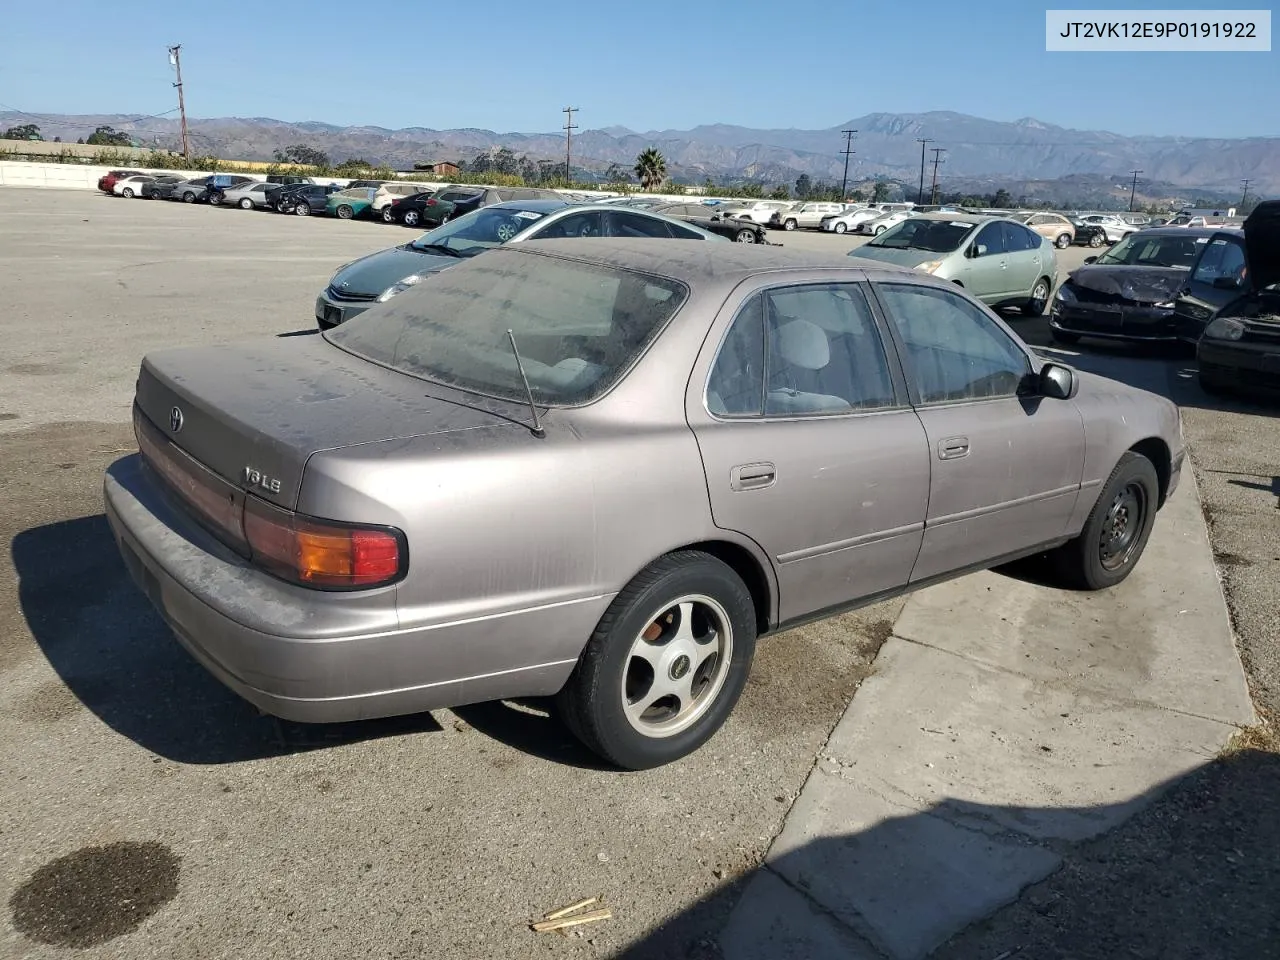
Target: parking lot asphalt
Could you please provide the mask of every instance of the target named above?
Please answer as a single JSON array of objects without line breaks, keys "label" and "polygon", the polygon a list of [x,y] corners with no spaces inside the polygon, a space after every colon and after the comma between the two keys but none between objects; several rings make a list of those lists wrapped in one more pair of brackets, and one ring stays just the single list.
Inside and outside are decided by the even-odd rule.
[{"label": "parking lot asphalt", "polygon": [[[314,295],[341,262],[414,236],[403,228],[63,192],[0,190],[0,261],[5,264],[0,378],[0,687],[0,891],[11,909],[0,933],[0,956],[54,957],[83,944],[85,957],[192,958],[612,956],[676,917],[661,944],[637,948],[637,955],[670,956],[722,926],[741,876],[761,859],[819,750],[890,631],[901,603],[883,604],[762,643],[750,684],[732,719],[708,747],[680,763],[642,774],[601,770],[541,705],[485,705],[401,720],[320,729],[276,723],[227,692],[182,651],[127,577],[101,514],[101,477],[106,464],[135,448],[127,413],[141,354],[162,346],[312,331]],[[602,894],[615,916],[569,937],[529,932],[527,922],[560,905]]]},{"label": "parking lot asphalt", "polygon": [[[891,632],[902,604],[887,604],[777,637],[762,645],[747,693],[730,723],[701,753],[656,772],[620,774],[597,769],[540,705],[491,705],[342,728],[303,728],[257,716],[187,659],[128,581],[100,516],[100,477],[107,462],[134,448],[126,417],[140,355],[159,346],[311,332],[313,296],[338,264],[414,235],[402,228],[115,199],[83,192],[0,191],[0,252],[10,296],[0,323],[0,530],[12,565],[0,563],[0,741],[8,801],[0,807],[0,883],[11,905],[0,954],[51,958],[80,945],[89,957],[610,956],[715,956],[715,940],[751,872],[761,861],[830,732]],[[1066,359],[1171,394],[1182,403],[1218,558],[1256,697],[1265,707],[1280,690],[1275,668],[1276,552],[1275,410],[1203,397],[1180,358],[1085,347]],[[525,923],[548,909],[602,893],[616,916],[569,937],[530,934]],[[788,247],[845,251],[856,239],[798,232],[775,235]],[[1014,321],[1030,341],[1047,344],[1043,320]],[[1060,277],[1087,254],[1077,247],[1060,254]]]}]

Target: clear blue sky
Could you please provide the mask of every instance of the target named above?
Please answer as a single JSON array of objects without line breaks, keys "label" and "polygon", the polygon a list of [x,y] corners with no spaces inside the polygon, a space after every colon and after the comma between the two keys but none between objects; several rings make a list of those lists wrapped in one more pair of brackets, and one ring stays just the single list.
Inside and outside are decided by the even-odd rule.
[{"label": "clear blue sky", "polygon": [[[580,129],[622,125],[641,132],[719,122],[758,127],[827,128],[866,113],[952,110],[1003,121],[1028,116],[1064,126],[1124,133],[1200,136],[1280,135],[1280,53],[1045,53],[1044,10],[1073,4],[1024,0],[786,0],[695,0],[605,4],[550,0],[433,6],[413,0],[365,7],[328,0],[277,0],[272,4],[60,1],[53,7],[19,1],[6,6],[0,64],[0,104],[32,113],[162,113],[175,105],[165,47],[181,41],[189,117],[252,116],[385,126],[474,127],[526,133],[559,129],[564,105],[578,106]],[[1249,7],[1247,0],[1220,6],[1202,0],[1186,8]],[[1172,8],[1177,4],[1129,1],[1126,8]],[[717,49],[741,51],[742,57],[717,55]]]}]

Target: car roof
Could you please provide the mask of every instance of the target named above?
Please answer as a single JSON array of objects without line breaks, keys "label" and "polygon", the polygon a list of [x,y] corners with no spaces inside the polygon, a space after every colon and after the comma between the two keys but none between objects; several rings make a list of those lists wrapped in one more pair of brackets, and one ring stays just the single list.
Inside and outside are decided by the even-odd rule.
[{"label": "car roof", "polygon": [[876,270],[920,277],[919,272],[874,261],[867,261],[842,254],[832,254],[757,244],[709,243],[702,240],[655,240],[647,238],[560,238],[540,240],[535,244],[515,244],[498,247],[489,253],[512,251],[546,254],[625,270],[654,274],[681,281],[689,285],[732,284],[762,273],[778,271],[802,271],[808,269]]},{"label": "car roof", "polygon": [[1134,236],[1140,235],[1144,238],[1157,237],[1201,237],[1208,238],[1219,232],[1227,232],[1215,227],[1167,227],[1161,226],[1139,230]]},{"label": "car roof", "polygon": [[[957,222],[973,224],[978,224],[996,220],[1009,220],[1009,217],[996,216],[981,214],[933,212],[918,214],[914,214],[912,219],[922,219],[943,222]],[[890,213],[897,212],[906,212],[904,211],[890,211]]]},{"label": "car roof", "polygon": [[489,205],[480,209],[509,209],[543,213],[551,213],[569,206],[575,206],[575,209],[581,209],[582,205],[575,205],[566,200],[560,199],[553,199],[541,198],[539,199],[517,200],[505,201]]}]

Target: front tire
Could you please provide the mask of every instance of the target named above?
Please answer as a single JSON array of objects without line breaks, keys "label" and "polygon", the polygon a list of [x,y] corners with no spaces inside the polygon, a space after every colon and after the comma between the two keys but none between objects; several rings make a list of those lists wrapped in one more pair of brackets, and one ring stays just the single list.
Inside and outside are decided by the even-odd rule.
[{"label": "front tire", "polygon": [[848,228],[846,224],[842,222],[837,222],[834,226],[834,232],[838,234],[845,234]]},{"label": "front tire", "polygon": [[1130,574],[1143,553],[1153,526],[1159,497],[1159,483],[1156,471],[1150,460],[1132,451],[1123,454],[1104,487],[1079,536],[1052,553],[1062,579],[1069,585],[1084,590],[1102,590],[1118,584]]},{"label": "front tire", "polygon": [[588,748],[623,769],[647,769],[677,760],[701,747],[725,722],[744,688],[756,644],[756,614],[751,595],[737,574],[718,559],[697,551],[680,551],[663,557],[646,567],[616,596],[593,633],[559,699],[560,712],[567,725]]},{"label": "front tire", "polygon": [[1064,233],[1058,236],[1055,241],[1055,246],[1059,249],[1066,249],[1071,243],[1071,235]]},{"label": "front tire", "polygon": [[239,203],[239,207],[244,210],[251,210],[253,207],[253,201],[248,197],[240,199]]},{"label": "front tire", "polygon": [[415,210],[409,210],[404,213],[403,222],[406,226],[413,227],[417,227],[421,221],[421,215],[419,211]]},{"label": "front tire", "polygon": [[1206,375],[1203,371],[1199,371],[1197,377],[1198,383],[1202,391],[1209,395],[1218,396],[1225,395],[1228,391],[1227,385],[1211,375]]},{"label": "front tire", "polygon": [[874,236],[878,236],[882,234],[887,228],[883,226],[877,226],[874,231]]},{"label": "front tire", "polygon": [[310,206],[306,201],[300,202],[293,208],[294,215],[302,217],[310,216],[311,212]]},{"label": "front tire", "polygon": [[340,219],[348,220],[353,218],[354,215],[354,211],[352,207],[346,204],[342,204],[337,207],[336,211],[336,216]]},{"label": "front tire", "polygon": [[195,202],[196,197],[194,193],[187,191],[182,194],[181,197],[182,202],[190,204]]},{"label": "front tire", "polygon": [[743,229],[738,231],[734,238],[735,242],[750,244],[756,242],[755,232],[748,229]]},{"label": "front tire", "polygon": [[789,218],[784,221],[783,228],[787,231],[794,231],[798,225],[796,219]]}]

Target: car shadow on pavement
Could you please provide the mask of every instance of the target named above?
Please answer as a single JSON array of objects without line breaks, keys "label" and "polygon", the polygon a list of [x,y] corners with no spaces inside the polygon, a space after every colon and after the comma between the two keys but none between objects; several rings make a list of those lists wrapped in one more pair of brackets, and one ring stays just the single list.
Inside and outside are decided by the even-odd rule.
[{"label": "car shadow on pavement", "polygon": [[522,752],[557,764],[589,770],[618,772],[618,768],[604,762],[584,746],[562,722],[550,698],[527,698],[522,700],[485,702],[452,708],[452,712],[483,735]]},{"label": "car shadow on pavement", "polygon": [[316,335],[320,332],[318,328],[309,328],[284,332],[276,335],[277,338],[287,338]]},{"label": "car shadow on pavement", "polygon": [[338,724],[297,724],[264,715],[220,684],[185,652],[127,573],[103,514],[36,527],[17,534],[12,543],[12,559],[19,578],[18,596],[25,619],[42,653],[72,693],[108,726],[153,753],[176,762],[196,764],[232,763],[398,735],[440,731],[440,724],[429,714]]},{"label": "car shadow on pavement", "polygon": [[[1273,735],[1253,741],[1247,731],[1236,746],[1186,776],[1161,784],[1128,803],[1081,808],[995,807],[949,800],[921,811],[881,819],[865,831],[824,836],[775,856],[768,864],[725,880],[711,895],[664,921],[640,941],[610,955],[619,960],[904,960],[928,956],[932,960],[1115,960],[1118,956],[1159,960],[1274,960],[1280,956],[1280,818],[1274,817],[1274,798],[1280,789],[1280,746]],[[1115,822],[1138,812],[1108,832],[1075,845],[1059,840],[1033,842],[1025,832],[1059,833],[1085,821]],[[859,819],[861,811],[824,810],[824,823]]]}]

